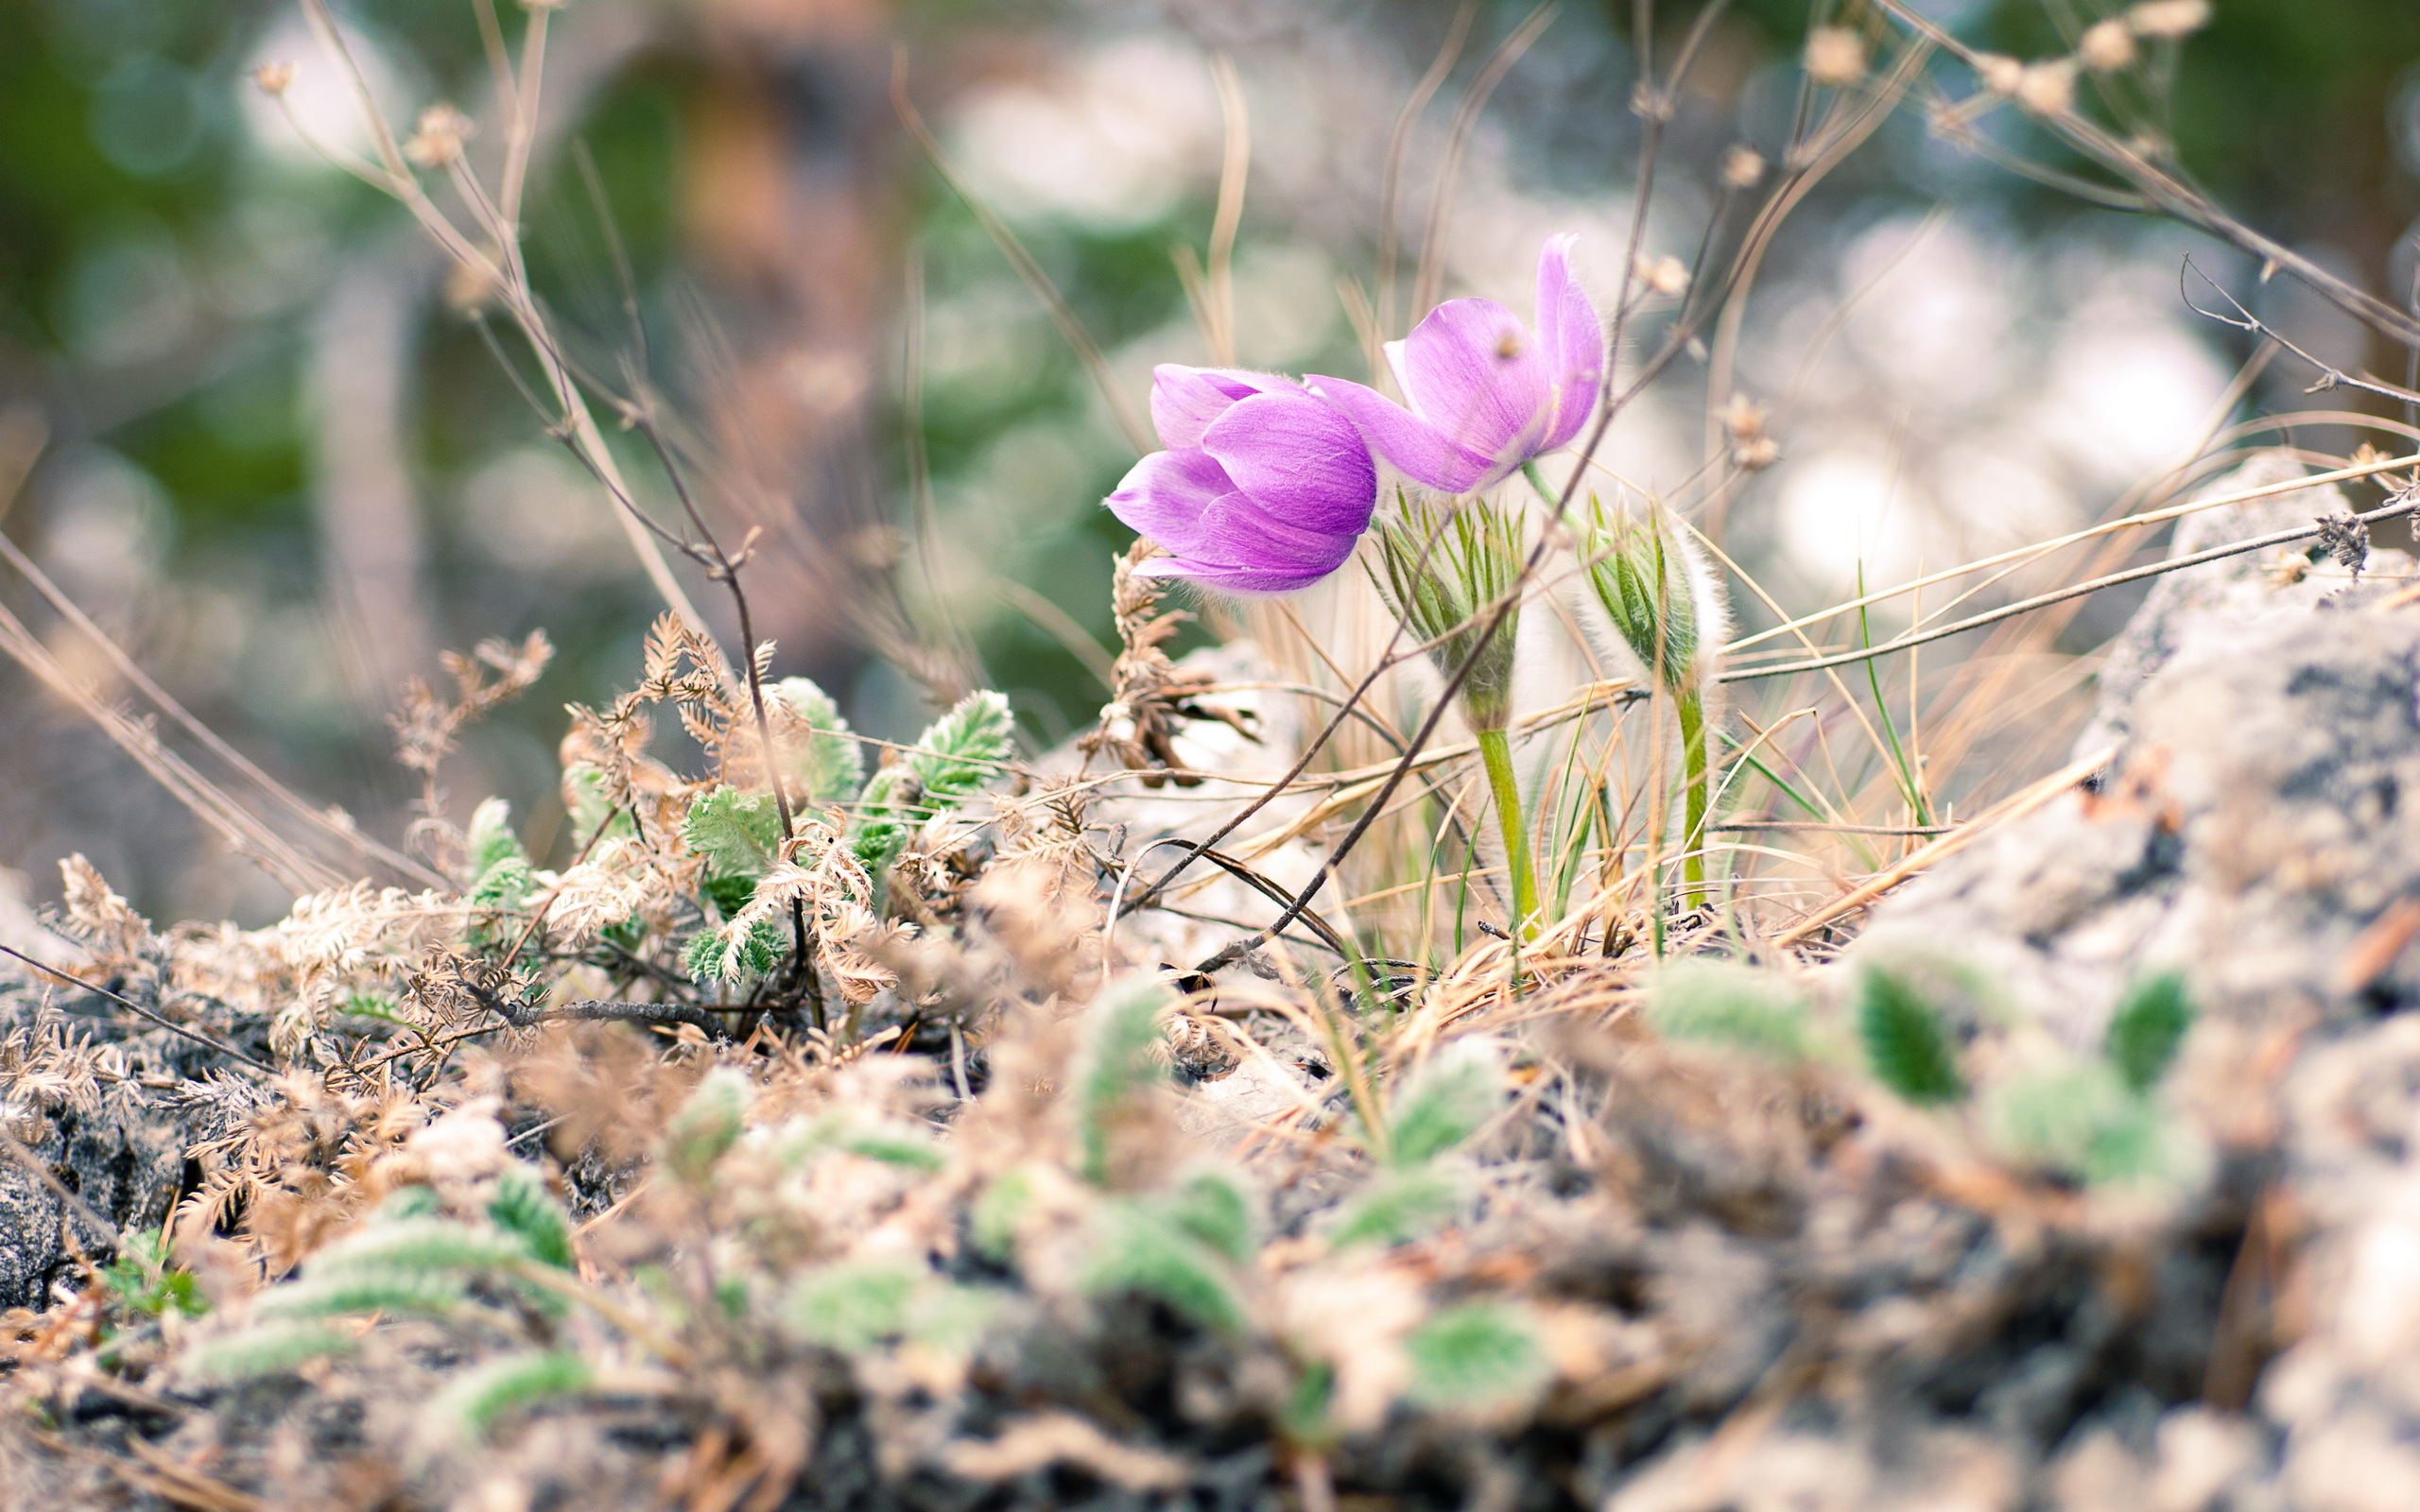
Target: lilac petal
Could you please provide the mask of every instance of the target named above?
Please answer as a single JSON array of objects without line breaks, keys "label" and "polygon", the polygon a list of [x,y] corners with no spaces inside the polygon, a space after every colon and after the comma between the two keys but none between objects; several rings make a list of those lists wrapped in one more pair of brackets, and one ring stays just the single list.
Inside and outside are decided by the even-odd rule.
[{"label": "lilac petal", "polygon": [[1206,428],[1236,402],[1274,388],[1294,387],[1281,379],[1236,369],[1202,369],[1163,363],[1155,368],[1150,405],[1153,421],[1163,445],[1171,448],[1199,447]]},{"label": "lilac petal", "polygon": [[1592,302],[1570,275],[1567,251],[1577,236],[1567,233],[1548,238],[1541,252],[1537,276],[1536,317],[1539,345],[1554,384],[1554,414],[1538,448],[1549,451],[1569,443],[1597,404],[1603,368],[1603,331]]},{"label": "lilac petal", "polygon": [[1356,535],[1366,528],[1375,505],[1376,471],[1368,445],[1351,421],[1308,392],[1270,392],[1237,402],[1206,431],[1202,444],[1244,493],[1270,514],[1305,528],[1330,534]]},{"label": "lilac petal", "polygon": [[1412,409],[1451,443],[1492,459],[1504,474],[1529,458],[1550,418],[1554,382],[1545,355],[1530,334],[1504,305],[1484,299],[1461,299],[1439,305],[1417,326],[1404,345],[1398,370]]},{"label": "lilac petal", "polygon": [[1311,389],[1352,421],[1370,449],[1404,474],[1426,486],[1453,493],[1471,491],[1491,470],[1491,458],[1451,444],[1426,421],[1365,386],[1334,377],[1307,375]]},{"label": "lilac petal", "polygon": [[1135,569],[1135,576],[1187,579],[1205,589],[1239,594],[1263,594],[1290,593],[1309,586],[1331,573],[1350,556],[1351,538],[1340,538],[1344,547],[1332,560],[1295,571],[1256,571],[1175,558],[1155,558]]},{"label": "lilac petal", "polygon": [[1156,452],[1135,465],[1106,503],[1118,519],[1180,557],[1226,568],[1321,576],[1350,552],[1353,536],[1309,529],[1270,515],[1239,490],[1215,458],[1197,449]]}]

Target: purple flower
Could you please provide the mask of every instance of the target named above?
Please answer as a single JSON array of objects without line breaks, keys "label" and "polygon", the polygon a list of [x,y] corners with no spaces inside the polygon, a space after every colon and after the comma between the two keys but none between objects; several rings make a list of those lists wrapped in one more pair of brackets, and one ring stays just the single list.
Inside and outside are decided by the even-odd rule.
[{"label": "purple flower", "polygon": [[1151,407],[1164,449],[1142,459],[1106,502],[1118,519],[1172,553],[1137,570],[1147,576],[1183,576],[1231,593],[1274,593],[1306,587],[1344,564],[1375,507],[1376,467],[1355,424],[1301,386],[1284,378],[1238,370],[1162,366],[1156,369]]},{"label": "purple flower", "polygon": [[1438,305],[1409,336],[1385,349],[1409,410],[1359,384],[1314,374],[1308,384],[1348,416],[1377,455],[1416,482],[1448,492],[1466,493],[1493,485],[1540,455],[1570,442],[1596,405],[1603,367],[1603,337],[1595,308],[1568,273],[1567,253],[1573,235],[1549,237],[1541,252],[1537,279],[1535,335],[1499,302],[1475,297]]}]

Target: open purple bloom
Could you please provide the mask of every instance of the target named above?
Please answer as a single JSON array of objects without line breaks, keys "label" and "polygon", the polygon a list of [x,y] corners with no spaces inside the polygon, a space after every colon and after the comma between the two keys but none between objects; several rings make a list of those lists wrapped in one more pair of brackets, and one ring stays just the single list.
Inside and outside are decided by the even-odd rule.
[{"label": "open purple bloom", "polygon": [[1121,521],[1172,553],[1138,569],[1145,576],[1187,577],[1214,589],[1239,593],[1283,593],[1307,586],[1344,564],[1374,509],[1377,469],[1353,422],[1304,387],[1287,379],[1246,371],[1162,365],[1155,372],[1151,412],[1165,449],[1141,459],[1106,502]]},{"label": "open purple bloom", "polygon": [[1499,302],[1475,297],[1438,305],[1404,341],[1387,344],[1388,357],[1410,408],[1397,404],[1365,386],[1316,374],[1306,381],[1351,419],[1374,451],[1408,476],[1430,488],[1460,494],[1490,487],[1538,455],[1569,443],[1596,405],[1603,370],[1603,335],[1593,305],[1570,276],[1566,253],[1575,236],[1549,237],[1538,261],[1535,335]]}]

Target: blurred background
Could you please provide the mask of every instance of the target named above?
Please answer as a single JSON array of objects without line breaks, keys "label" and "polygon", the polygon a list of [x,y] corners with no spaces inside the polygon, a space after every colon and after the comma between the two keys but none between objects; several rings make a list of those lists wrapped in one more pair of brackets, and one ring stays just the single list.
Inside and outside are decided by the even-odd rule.
[{"label": "blurred background", "polygon": [[[1342,280],[1375,286],[1389,141],[1417,83],[1465,26],[1432,103],[1406,129],[1392,329],[1406,322],[1418,248],[1433,236],[1445,294],[1490,293],[1524,311],[1541,237],[1578,230],[1582,272],[1607,303],[1619,280],[1639,140],[1627,0],[1565,0],[1455,137],[1470,87],[1531,7],[1425,0],[577,0],[556,12],[526,227],[535,280],[577,360],[608,378],[644,369],[711,467],[718,523],[767,529],[751,588],[780,671],[816,677],[872,734],[910,735],[955,677],[1005,688],[1036,747],[1081,729],[1104,698],[1111,557],[1130,538],[1098,506],[1135,455],[1098,387],[964,199],[938,179],[893,108],[894,64],[973,197],[1010,225],[1098,345],[1116,387],[1139,412],[1153,362],[1210,360],[1171,251],[1209,239],[1226,121],[1214,58],[1233,58],[1253,151],[1234,270],[1235,344],[1247,366],[1367,376]],[[0,0],[0,528],[199,718],[297,791],[395,842],[418,785],[393,760],[385,714],[441,649],[544,627],[562,653],[532,696],[471,734],[447,781],[458,819],[489,792],[510,797],[542,855],[561,826],[553,754],[567,701],[601,702],[633,680],[656,599],[598,490],[547,435],[407,215],[306,147],[247,74],[291,59],[295,115],[338,149],[367,149],[352,94],[285,0]],[[1727,536],[1741,562],[1790,608],[2089,522],[2228,418],[2347,405],[2287,361],[2229,395],[2250,341],[2181,302],[2186,256],[2326,360],[2404,376],[2404,361],[2324,303],[2176,226],[2094,206],[1927,132],[1920,94],[1808,198],[1772,246],[1746,315],[1734,387],[1766,404],[1784,457],[1732,500]],[[2398,304],[2413,294],[2420,193],[2420,9],[2404,0],[2217,0],[2215,22],[2182,46],[2168,127],[2191,175],[2249,223]],[[154,917],[274,919],[285,892],[222,845],[86,717],[13,663],[0,663],[0,861],[54,897],[59,856],[79,850]],[[1737,146],[1774,154],[1791,131],[1809,23],[1841,18],[1829,1],[1740,0],[1713,28],[1668,137],[1645,251],[1691,257]],[[439,99],[493,118],[477,0],[341,5],[372,93],[399,126]],[[1691,353],[1622,421],[1606,459],[1642,486],[1681,489],[1708,449],[1708,371]],[[1920,8],[1967,39],[2025,58],[2064,51],[2100,0],[1928,0]],[[76,679],[122,703],[117,673],[9,570],[0,598]],[[2013,111],[1979,128],[1996,147],[2067,163]],[[2107,594],[2060,632],[2069,653],[2105,637],[2128,606]],[[881,654],[904,625],[942,652],[905,672]],[[2349,450],[2351,431],[2317,422],[2289,433],[2299,445]],[[1699,6],[1658,8],[1667,57]],[[729,636],[726,605],[691,574],[691,593]],[[934,550],[911,546],[927,489]]]}]

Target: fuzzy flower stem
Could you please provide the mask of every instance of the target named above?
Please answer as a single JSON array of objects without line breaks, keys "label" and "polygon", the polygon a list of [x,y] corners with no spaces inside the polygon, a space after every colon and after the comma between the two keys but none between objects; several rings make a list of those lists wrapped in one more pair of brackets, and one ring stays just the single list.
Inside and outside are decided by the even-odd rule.
[{"label": "fuzzy flower stem", "polygon": [[1535,873],[1507,733],[1502,727],[1477,730],[1476,740],[1488,778],[1505,850],[1512,888],[1515,931],[1522,941],[1534,940],[1539,930],[1540,905]]},{"label": "fuzzy flower stem", "polygon": [[1709,756],[1702,690],[1692,687],[1672,688],[1685,765],[1684,901],[1683,905],[1691,909],[1705,902],[1703,844],[1709,798],[1708,764]]}]

